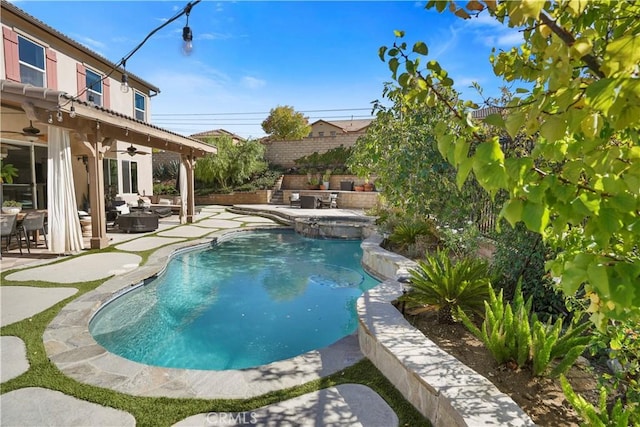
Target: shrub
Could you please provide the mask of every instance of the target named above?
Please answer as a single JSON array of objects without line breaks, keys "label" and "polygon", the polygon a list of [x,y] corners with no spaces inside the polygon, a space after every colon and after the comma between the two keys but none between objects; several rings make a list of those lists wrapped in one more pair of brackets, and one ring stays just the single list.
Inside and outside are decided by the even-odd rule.
[{"label": "shrub", "polygon": [[178,190],[176,189],[175,185],[171,184],[156,183],[153,187],[153,193],[156,194],[171,195],[175,195],[179,194]]},{"label": "shrub", "polygon": [[551,363],[557,359],[561,359],[549,375],[553,377],[567,371],[584,351],[592,338],[582,334],[590,324],[586,322],[576,327],[571,326],[563,332],[562,327],[562,319],[558,318],[554,324],[549,321],[545,323],[541,322],[535,313],[531,314],[532,299],[528,298],[525,302],[519,283],[517,287],[513,303],[504,303],[502,289],[496,297],[494,289],[489,289],[489,299],[485,303],[485,318],[480,329],[474,325],[465,313],[460,311],[460,317],[467,328],[484,343],[499,364],[514,362],[519,367],[530,366],[533,376],[540,376],[546,374]]},{"label": "shrub", "polygon": [[586,422],[586,425],[600,427],[610,426],[623,427],[640,425],[640,416],[638,413],[638,401],[632,402],[626,406],[621,399],[616,399],[614,405],[608,405],[608,393],[606,387],[601,387],[598,408],[588,402],[581,396],[575,393],[566,378],[562,375],[560,380],[563,391],[567,400],[576,411],[581,418]]},{"label": "shrub", "polygon": [[410,218],[399,222],[395,225],[392,232],[388,238],[390,242],[401,250],[406,250],[408,246],[416,243],[419,236],[424,236],[431,239],[435,245],[439,242],[435,224],[431,219],[417,218]]},{"label": "shrub", "polygon": [[433,305],[438,309],[438,323],[450,323],[454,321],[453,314],[457,312],[470,313],[479,313],[482,309],[484,300],[489,296],[490,278],[487,262],[479,259],[465,258],[453,263],[445,252],[438,250],[435,255],[427,254],[426,259],[418,261],[418,268],[410,270],[411,282],[411,290],[399,299],[415,306]]}]

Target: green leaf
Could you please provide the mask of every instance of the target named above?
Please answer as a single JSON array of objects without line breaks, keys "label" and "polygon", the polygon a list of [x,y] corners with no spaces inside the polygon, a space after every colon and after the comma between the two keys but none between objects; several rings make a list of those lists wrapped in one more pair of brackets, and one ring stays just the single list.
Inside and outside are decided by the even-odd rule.
[{"label": "green leaf", "polygon": [[458,172],[456,176],[456,183],[459,189],[463,189],[462,188],[473,166],[473,158],[466,158],[465,160],[461,161],[458,167]]},{"label": "green leaf", "polygon": [[602,118],[598,112],[593,112],[585,117],[581,122],[581,129],[586,138],[592,139],[598,136],[603,126],[603,122]]},{"label": "green leaf", "polygon": [[540,128],[540,134],[549,141],[556,141],[562,139],[565,135],[567,126],[566,122],[563,117],[559,116],[551,116],[546,118]]},{"label": "green leaf", "polygon": [[609,115],[609,111],[613,104],[616,98],[616,89],[617,83],[615,79],[605,78],[596,81],[588,86],[585,92],[586,101],[588,105],[592,106],[593,108],[602,112],[607,116]]},{"label": "green leaf", "polygon": [[598,222],[599,228],[609,235],[616,232],[622,228],[624,224],[620,214],[616,210],[608,208],[600,208],[600,214],[598,218]]},{"label": "green leaf", "polygon": [[525,201],[523,208],[522,219],[529,230],[543,234],[549,222],[550,214],[548,208],[541,204]]},{"label": "green leaf", "polygon": [[505,126],[505,122],[501,114],[495,113],[489,115],[485,117],[484,122],[490,125],[502,128],[506,127]]},{"label": "green leaf", "polygon": [[587,269],[587,273],[588,279],[590,283],[594,288],[598,289],[600,295],[607,297],[610,295],[609,280],[607,272],[607,268],[601,263],[596,260],[596,261],[590,264]]},{"label": "green leaf", "polygon": [[394,33],[395,37],[401,38],[404,37],[405,33],[404,31],[400,30],[394,30]]},{"label": "green leaf", "polygon": [[508,115],[505,121],[505,126],[507,131],[511,138],[515,138],[522,126],[526,118],[523,112],[516,112],[516,113],[512,113]]},{"label": "green leaf", "polygon": [[511,199],[504,205],[500,213],[500,216],[505,218],[514,227],[516,223],[521,220],[522,216],[523,208],[524,204],[522,200],[518,199]]},{"label": "green leaf", "polygon": [[603,70],[608,76],[619,72],[631,72],[640,62],[640,38],[635,34],[629,34],[609,43],[606,48],[606,54],[609,60],[603,64]]},{"label": "green leaf", "polygon": [[385,62],[385,54],[387,50],[387,47],[385,46],[381,46],[379,49],[378,54],[381,61]]},{"label": "green leaf", "polygon": [[504,164],[504,155],[500,146],[498,136],[489,141],[479,144],[475,152],[473,169],[476,177],[483,187],[492,193],[499,189],[507,187],[508,178]]},{"label": "green leaf", "polygon": [[419,41],[414,44],[413,48],[413,52],[423,55],[428,55],[428,49],[427,45],[423,42]]},{"label": "green leaf", "polygon": [[393,77],[395,80],[397,71],[399,64],[399,62],[397,58],[393,58],[389,61],[388,65],[393,74]]}]

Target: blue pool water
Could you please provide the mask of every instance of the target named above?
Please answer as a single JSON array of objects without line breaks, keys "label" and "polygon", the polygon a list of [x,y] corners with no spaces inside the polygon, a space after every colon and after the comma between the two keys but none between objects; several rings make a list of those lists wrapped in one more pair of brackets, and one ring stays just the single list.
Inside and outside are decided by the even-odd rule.
[{"label": "blue pool water", "polygon": [[362,292],[379,283],[363,271],[360,264],[362,254],[359,241],[308,239],[288,230],[264,230],[237,234],[230,239],[215,246],[183,253],[171,260],[164,274],[151,282],[119,297],[100,310],[90,323],[90,330],[96,341],[110,351],[125,358],[150,365],[179,368],[215,370],[238,369],[257,366],[288,358],[329,345],[354,332],[357,326],[355,303]]}]

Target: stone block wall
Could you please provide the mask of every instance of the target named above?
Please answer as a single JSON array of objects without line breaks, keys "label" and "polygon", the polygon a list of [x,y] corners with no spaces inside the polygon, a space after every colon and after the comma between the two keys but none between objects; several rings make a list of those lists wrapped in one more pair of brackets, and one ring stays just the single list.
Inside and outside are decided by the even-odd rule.
[{"label": "stone block wall", "polygon": [[236,204],[268,204],[271,199],[272,190],[257,190],[259,191],[247,192],[240,192],[225,194],[212,194],[205,196],[196,196],[195,201],[195,205],[221,205],[230,206]]},{"label": "stone block wall", "polygon": [[294,160],[314,153],[315,152],[322,153],[339,146],[350,147],[354,145],[357,139],[362,134],[349,134],[345,135],[337,135],[333,137],[316,137],[304,138],[300,140],[282,141],[266,141],[262,143],[266,146],[265,159],[270,163],[279,165],[285,168],[296,167]]}]

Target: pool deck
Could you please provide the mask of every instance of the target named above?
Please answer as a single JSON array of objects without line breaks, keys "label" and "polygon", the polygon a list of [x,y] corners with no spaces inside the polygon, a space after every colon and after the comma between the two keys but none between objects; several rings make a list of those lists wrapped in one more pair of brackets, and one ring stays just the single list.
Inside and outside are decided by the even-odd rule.
[{"label": "pool deck", "polygon": [[[99,307],[116,293],[137,284],[161,271],[172,253],[180,248],[209,243],[216,237],[234,230],[278,226],[278,222],[289,223],[297,217],[332,218],[364,217],[363,211],[334,209],[301,209],[270,205],[245,205],[230,212],[223,206],[204,206],[193,224],[179,224],[176,216],[161,220],[159,229],[151,233],[108,233],[116,252],[79,253],[62,257],[49,254],[45,249],[32,249],[31,256],[19,256],[16,250],[4,254],[1,263],[3,271],[14,270],[4,278],[18,284],[42,280],[60,287],[0,286],[1,305],[0,318],[2,326],[26,319],[75,294],[77,290],[67,284],[109,278],[101,286],[73,300],[62,309],[46,329],[43,338],[48,357],[66,375],[82,383],[108,388],[131,395],[206,398],[246,398],[302,384],[338,371],[363,359],[355,334],[347,337],[328,347],[286,360],[255,368],[231,371],[206,371],[152,367],[127,360],[108,352],[94,341],[88,330],[89,320]],[[376,393],[364,386],[352,384],[322,390],[242,414],[200,414],[187,418],[176,425],[229,425],[229,419],[250,421],[254,419],[261,425],[278,425],[282,422],[298,425],[347,425],[384,426],[397,425],[398,421],[392,410]],[[34,387],[16,390],[0,395],[1,425],[83,425],[90,419],[92,425],[135,425],[135,420],[130,414],[84,401],[56,391]],[[25,344],[18,337],[1,336],[0,382],[5,382],[29,370]],[[144,266],[138,251],[153,250]]]}]

